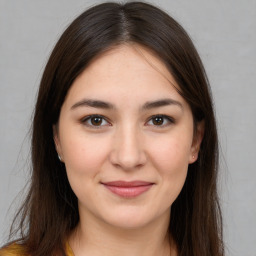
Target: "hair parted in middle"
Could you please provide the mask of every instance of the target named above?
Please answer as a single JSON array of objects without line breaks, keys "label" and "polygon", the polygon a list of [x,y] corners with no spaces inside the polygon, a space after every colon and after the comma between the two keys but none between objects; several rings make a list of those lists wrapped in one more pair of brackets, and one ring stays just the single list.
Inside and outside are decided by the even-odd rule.
[{"label": "hair parted in middle", "polygon": [[179,92],[189,104],[192,111],[195,125],[203,120],[205,124],[205,130],[198,161],[188,167],[188,175],[183,189],[171,208],[171,218],[169,230],[178,247],[181,256],[223,256],[221,220],[217,191],[218,151],[217,133],[210,90],[205,72],[198,54],[191,40],[185,31],[176,21],[163,11],[147,3],[135,2],[129,2],[124,4],[112,3],[104,3],[93,7],[84,12],[72,22],[59,39],[50,57],[43,74],[39,90],[34,116],[32,132],[32,168],[31,187],[25,202],[20,210],[21,218],[19,230],[25,230],[20,241],[24,244],[31,255],[41,256],[50,255],[54,252],[64,251],[66,239],[79,222],[78,204],[77,199],[70,186],[68,181],[64,164],[59,161],[53,139],[53,126],[57,125],[61,108],[66,96],[74,81],[91,62],[95,58],[121,44],[127,44],[132,47],[141,46],[149,50],[164,63],[176,81],[180,88]]}]

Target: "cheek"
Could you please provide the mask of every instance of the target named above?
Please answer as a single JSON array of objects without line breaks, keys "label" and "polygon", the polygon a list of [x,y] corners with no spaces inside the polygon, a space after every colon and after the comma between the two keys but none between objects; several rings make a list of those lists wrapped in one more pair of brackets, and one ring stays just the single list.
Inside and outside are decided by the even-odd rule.
[{"label": "cheek", "polygon": [[80,136],[76,135],[79,133],[75,133],[67,137],[72,138],[68,140],[63,140],[62,149],[65,163],[67,171],[70,172],[76,173],[80,175],[94,175],[100,171],[100,167],[107,156],[107,147],[108,143],[102,141],[102,138],[97,138],[93,136],[86,136],[84,135]]},{"label": "cheek", "polygon": [[189,158],[191,146],[191,142],[190,138],[185,138],[185,136],[170,136],[169,138],[166,136],[149,148],[151,148],[151,152],[150,154],[152,158],[154,163],[160,167],[161,165],[160,169],[166,171],[178,168],[183,166],[187,166]]},{"label": "cheek", "polygon": [[155,167],[158,171],[160,179],[159,181],[162,185],[164,195],[163,200],[167,200],[169,205],[171,205],[179,194],[183,186],[186,179],[188,167],[188,163],[191,144],[191,140],[190,137],[180,136],[173,136],[173,137],[162,139],[164,140],[159,140],[157,144],[153,148],[151,152],[152,160]]},{"label": "cheek", "polygon": [[68,178],[70,184],[74,192],[80,201],[84,201],[86,197],[86,199],[90,200],[91,196],[97,196],[91,191],[94,191],[95,183],[99,182],[99,173],[101,172],[102,164],[105,160],[107,155],[107,142],[99,138],[98,139],[87,136],[79,136],[75,133],[67,137],[72,138],[68,140],[63,140],[62,147],[65,164]]}]

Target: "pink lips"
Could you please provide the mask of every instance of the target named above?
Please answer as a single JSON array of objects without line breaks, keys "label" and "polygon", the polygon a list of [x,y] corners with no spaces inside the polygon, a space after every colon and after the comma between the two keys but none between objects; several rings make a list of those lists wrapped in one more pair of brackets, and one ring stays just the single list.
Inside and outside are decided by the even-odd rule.
[{"label": "pink lips", "polygon": [[127,198],[131,198],[136,197],[150,189],[154,183],[147,182],[143,181],[133,181],[129,182],[123,181],[114,181],[110,182],[102,183],[103,185],[113,193],[119,196]]}]

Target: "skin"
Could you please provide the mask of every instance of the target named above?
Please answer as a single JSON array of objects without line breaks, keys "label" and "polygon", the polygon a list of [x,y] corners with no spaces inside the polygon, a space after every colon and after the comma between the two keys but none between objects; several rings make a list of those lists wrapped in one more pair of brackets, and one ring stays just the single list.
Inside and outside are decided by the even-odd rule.
[{"label": "skin", "polygon": [[[70,238],[69,242],[76,256],[85,255],[139,255],[176,255],[175,245],[171,241],[167,231],[170,218],[171,206],[181,191],[187,175],[188,165],[196,161],[203,134],[203,123],[197,125],[195,136],[192,112],[188,104],[177,92],[174,87],[180,88],[163,63],[147,49],[137,45],[121,45],[96,58],[76,79],[70,89],[61,110],[58,126],[54,128],[54,138],[57,152],[65,164],[69,181],[72,188],[78,199],[80,219],[79,225]],[[128,181],[140,180],[154,183],[149,190],[134,198],[124,198],[110,192],[102,183],[119,180]],[[150,102],[156,102],[164,99],[172,100],[171,104],[157,106],[145,107]],[[88,99],[90,103],[96,100],[111,104],[110,108],[99,106],[88,104]],[[99,123],[92,122],[91,115],[99,115],[104,117],[97,119]],[[155,115],[159,115],[160,123],[156,123]]]}]

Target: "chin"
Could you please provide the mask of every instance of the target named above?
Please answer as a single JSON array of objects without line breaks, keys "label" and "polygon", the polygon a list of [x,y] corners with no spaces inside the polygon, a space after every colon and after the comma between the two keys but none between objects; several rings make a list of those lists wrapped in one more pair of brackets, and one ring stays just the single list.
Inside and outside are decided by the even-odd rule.
[{"label": "chin", "polygon": [[104,221],[110,225],[121,229],[138,229],[143,228],[149,225],[157,219],[157,217],[153,215],[155,214],[148,212],[150,211],[140,211],[140,209],[139,209],[133,208],[135,209],[128,209],[120,211],[115,211],[115,212],[111,214],[104,215]]},{"label": "chin", "polygon": [[148,225],[150,221],[149,222],[145,220],[136,219],[132,216],[127,217],[129,218],[119,218],[112,221],[108,221],[110,222],[108,223],[114,227],[119,228],[125,230],[133,230],[142,228]]}]

